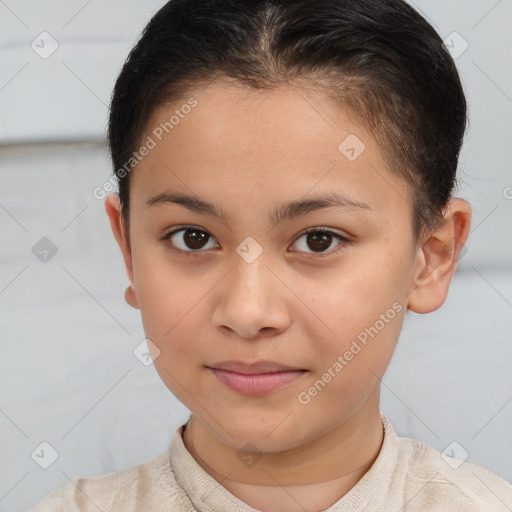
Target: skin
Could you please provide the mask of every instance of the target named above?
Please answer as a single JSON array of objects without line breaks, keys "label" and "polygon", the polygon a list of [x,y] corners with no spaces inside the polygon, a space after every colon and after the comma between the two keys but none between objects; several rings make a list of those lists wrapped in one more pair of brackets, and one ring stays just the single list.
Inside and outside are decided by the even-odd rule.
[{"label": "skin", "polygon": [[[107,196],[105,205],[114,234],[122,252],[130,284],[124,298],[140,311],[146,336],[154,343],[154,365],[167,388],[192,411],[184,437],[185,446],[203,469],[241,500],[262,511],[324,510],[352,488],[376,459],[384,439],[379,410],[380,383],[395,348],[407,309],[424,314],[442,306],[456,267],[457,256],[469,233],[471,210],[466,201],[454,198],[446,205],[443,223],[418,241],[412,234],[412,195],[407,183],[387,169],[385,159],[373,136],[365,131],[357,119],[333,104],[316,89],[289,84],[267,91],[254,91],[226,78],[190,93],[199,103],[137,166],[131,177],[129,238],[120,211],[118,195]],[[227,387],[206,367],[227,360],[255,361],[268,360],[307,370],[289,386],[259,397],[240,395]],[[304,406],[297,395],[309,389],[365,329],[374,325],[396,303],[402,308],[323,389]],[[282,203],[329,191],[365,203],[369,208],[325,208],[272,224],[268,214]],[[214,203],[228,216],[224,221],[171,203],[147,206],[147,201],[160,193],[183,192]],[[202,248],[187,246],[183,230],[167,241],[160,238],[183,224],[190,224],[211,235]],[[302,231],[323,226],[349,240],[341,243],[334,237],[319,254]],[[367,147],[355,161],[348,160],[337,147],[350,134],[355,134]],[[249,264],[235,249],[250,235],[264,251]],[[155,112],[150,127],[166,121],[179,105],[164,105]],[[240,455],[258,455],[257,463],[247,466]],[[257,454],[243,448],[248,441],[256,447]],[[189,256],[178,250],[196,252]]]}]

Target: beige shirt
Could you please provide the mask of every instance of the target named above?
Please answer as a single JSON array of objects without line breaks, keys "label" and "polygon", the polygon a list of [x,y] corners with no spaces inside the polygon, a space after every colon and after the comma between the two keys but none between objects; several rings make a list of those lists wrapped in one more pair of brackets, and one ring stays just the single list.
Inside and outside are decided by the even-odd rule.
[{"label": "beige shirt", "polygon": [[[351,490],[325,511],[332,512],[427,512],[431,511],[462,512],[504,512],[512,510],[512,485],[497,475],[481,467],[444,456],[433,448],[412,439],[398,437],[388,419],[381,414],[384,431],[384,440],[378,456],[371,467]],[[234,496],[202,469],[186,449],[182,437],[184,424],[173,434],[169,452],[164,452],[146,463],[96,477],[74,479],[51,493],[28,512],[65,512],[69,511],[106,512],[185,512],[198,511],[247,512],[256,511]]]}]

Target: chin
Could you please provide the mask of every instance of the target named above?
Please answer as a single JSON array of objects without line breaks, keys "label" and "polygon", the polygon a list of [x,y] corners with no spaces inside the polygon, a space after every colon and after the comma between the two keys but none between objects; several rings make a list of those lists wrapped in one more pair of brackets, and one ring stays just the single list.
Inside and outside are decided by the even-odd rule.
[{"label": "chin", "polygon": [[302,439],[308,436],[288,420],[282,421],[287,415],[259,414],[242,413],[244,414],[223,415],[222,427],[210,418],[205,422],[210,430],[223,442],[235,449],[242,449],[250,443],[256,447],[259,452],[274,453],[292,449],[302,444]]}]

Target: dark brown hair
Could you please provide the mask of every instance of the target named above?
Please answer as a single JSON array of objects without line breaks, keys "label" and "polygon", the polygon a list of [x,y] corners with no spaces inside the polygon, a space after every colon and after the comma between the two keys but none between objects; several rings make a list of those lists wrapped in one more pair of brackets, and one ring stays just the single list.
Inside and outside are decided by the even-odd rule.
[{"label": "dark brown hair", "polygon": [[457,163],[466,127],[466,100],[455,64],[436,31],[418,12],[401,0],[171,0],[156,13],[145,28],[140,39],[129,55],[116,82],[112,97],[108,131],[108,139],[115,174],[118,178],[120,199],[125,223],[129,226],[129,186],[131,173],[126,171],[127,164],[146,134],[151,117],[163,103],[177,101],[201,85],[216,78],[228,77],[254,88],[271,88],[292,80],[312,83],[351,112],[378,141],[392,172],[399,173],[411,186],[414,200],[412,216],[415,236],[419,235],[422,229],[434,227],[451,195],[455,184]]}]

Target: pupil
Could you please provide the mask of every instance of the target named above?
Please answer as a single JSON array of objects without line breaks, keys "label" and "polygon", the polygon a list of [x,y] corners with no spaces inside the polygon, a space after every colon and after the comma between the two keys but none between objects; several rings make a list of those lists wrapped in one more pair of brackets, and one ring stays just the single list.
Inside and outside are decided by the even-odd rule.
[{"label": "pupil", "polygon": [[326,249],[330,246],[332,238],[331,234],[320,232],[315,232],[313,233],[309,233],[307,239],[311,249],[316,252],[320,252]]},{"label": "pupil", "polygon": [[208,240],[209,236],[208,234],[201,231],[193,230],[187,230],[185,233],[185,242],[189,248],[194,249],[199,249],[203,247]]}]

